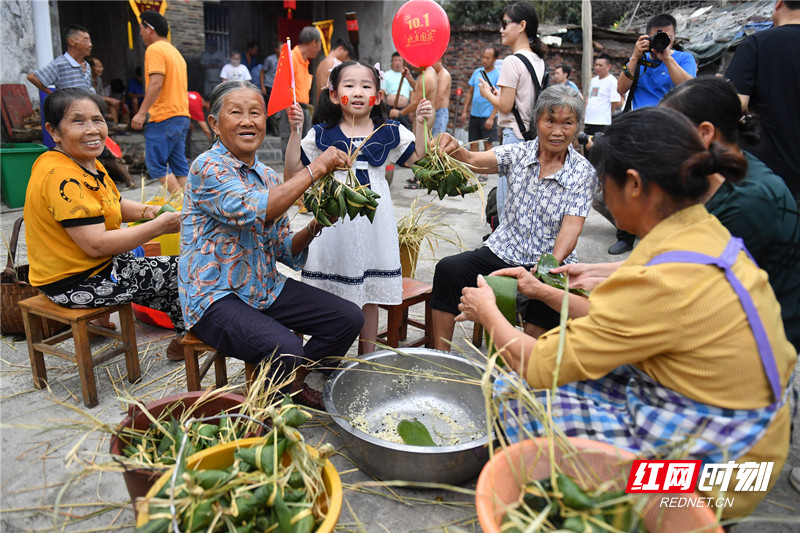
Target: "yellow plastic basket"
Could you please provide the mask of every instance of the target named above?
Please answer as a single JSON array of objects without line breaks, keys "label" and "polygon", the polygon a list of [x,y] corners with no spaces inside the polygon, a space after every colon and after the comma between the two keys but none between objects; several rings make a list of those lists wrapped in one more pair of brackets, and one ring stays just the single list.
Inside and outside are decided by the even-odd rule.
[{"label": "yellow plastic basket", "polygon": [[[210,469],[224,469],[230,466],[234,460],[234,453],[241,448],[248,448],[264,442],[263,438],[255,438],[243,439],[220,445],[198,452],[187,459],[187,470]],[[338,521],[343,503],[343,491],[340,478],[337,471],[330,460],[326,460],[323,469],[322,476],[327,495],[327,515],[316,531],[316,533],[332,533]],[[169,480],[172,474],[172,468],[161,476],[144,498],[138,502],[137,528],[145,525],[149,520],[148,503]],[[317,453],[314,448],[307,446],[311,453]]]}]

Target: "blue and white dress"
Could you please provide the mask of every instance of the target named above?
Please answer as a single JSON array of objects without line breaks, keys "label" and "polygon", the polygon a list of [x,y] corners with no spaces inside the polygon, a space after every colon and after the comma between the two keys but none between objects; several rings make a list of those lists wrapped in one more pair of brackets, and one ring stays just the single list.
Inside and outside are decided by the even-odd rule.
[{"label": "blue and white dress", "polygon": [[[352,220],[348,217],[342,217],[331,227],[326,229],[309,245],[308,258],[302,272],[302,281],[362,306],[367,303],[393,305],[402,303],[402,279],[396,223],[389,186],[385,178],[385,167],[388,161],[403,164],[415,150],[414,135],[396,121],[388,121],[369,138],[354,164],[359,181],[370,186],[381,197],[372,223],[363,215]],[[313,127],[301,143],[301,161],[306,165],[331,146],[351,153],[365,142],[365,137],[347,138],[338,125],[327,130],[319,123]],[[346,180],[346,172],[340,171],[333,176],[342,181]]]}]

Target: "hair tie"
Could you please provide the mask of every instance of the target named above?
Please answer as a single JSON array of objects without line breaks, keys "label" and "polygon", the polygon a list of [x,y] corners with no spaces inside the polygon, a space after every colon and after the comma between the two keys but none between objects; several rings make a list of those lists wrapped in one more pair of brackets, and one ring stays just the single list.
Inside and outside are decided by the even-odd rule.
[{"label": "hair tie", "polygon": [[373,68],[376,69],[379,75],[380,82],[384,80],[384,71],[381,70],[380,66],[380,62],[373,64]]},{"label": "hair tie", "polygon": [[328,70],[328,79],[326,85],[321,88],[321,90],[332,89],[332,87],[330,81],[330,75],[333,70],[338,66],[342,64],[342,62],[338,58],[334,58],[334,62],[333,66],[329,69]]},{"label": "hair tie", "polygon": [[713,172],[717,172],[719,168],[719,161],[713,147],[710,146],[708,150],[711,156],[712,160],[712,170]]}]

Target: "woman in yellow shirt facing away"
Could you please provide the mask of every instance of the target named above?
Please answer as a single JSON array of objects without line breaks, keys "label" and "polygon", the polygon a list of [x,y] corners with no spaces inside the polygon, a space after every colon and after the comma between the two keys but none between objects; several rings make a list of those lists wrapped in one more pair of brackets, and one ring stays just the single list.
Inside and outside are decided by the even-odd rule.
[{"label": "woman in yellow shirt facing away", "polygon": [[[590,294],[587,315],[567,321],[563,357],[557,369],[559,327],[535,339],[514,328],[498,310],[492,289],[480,278],[477,288],[464,288],[458,317],[482,323],[508,363],[527,383],[514,383],[514,378],[497,380],[495,391],[505,431],[512,440],[544,434],[538,414],[521,410],[513,401],[515,387],[550,388],[558,371],[557,389],[552,398],[552,420],[566,435],[602,441],[648,457],[665,456],[679,448],[689,458],[711,463],[774,462],[769,488],[774,484],[787,457],[790,425],[788,389],[797,354],[785,337],[778,304],[765,273],[752,261],[741,240],[733,237],[701,204],[711,174],[719,173],[730,179],[740,179],[747,167],[739,152],[724,151],[714,142],[707,150],[692,123],[677,111],[659,108],[644,108],[619,117],[596,142],[591,153],[607,203],[620,227],[642,238],[628,259]],[[723,517],[749,514],[768,491],[737,492],[732,482],[725,496],[734,498],[734,506],[724,508]],[[524,268],[514,268],[493,273],[518,277],[518,291],[536,298],[540,283]],[[535,393],[544,401],[544,391]]]}]

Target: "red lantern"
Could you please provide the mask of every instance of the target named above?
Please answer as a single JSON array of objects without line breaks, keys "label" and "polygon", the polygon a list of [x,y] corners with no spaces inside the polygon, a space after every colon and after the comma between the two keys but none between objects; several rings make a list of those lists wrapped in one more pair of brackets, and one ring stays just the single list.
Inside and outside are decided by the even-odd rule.
[{"label": "red lantern", "polygon": [[449,43],[450,33],[450,24],[446,14],[440,5],[431,0],[410,0],[400,8],[393,19],[392,28],[392,35],[395,46],[401,56],[411,65],[422,68],[431,66],[439,60],[446,50]]}]

